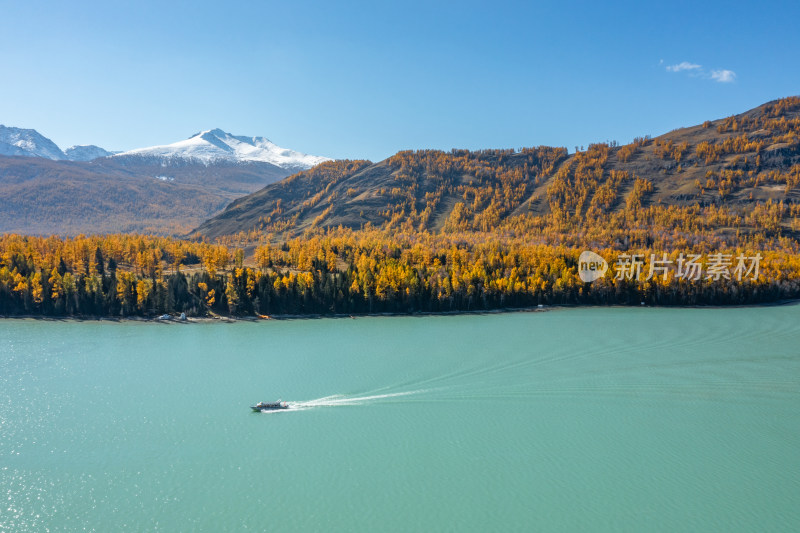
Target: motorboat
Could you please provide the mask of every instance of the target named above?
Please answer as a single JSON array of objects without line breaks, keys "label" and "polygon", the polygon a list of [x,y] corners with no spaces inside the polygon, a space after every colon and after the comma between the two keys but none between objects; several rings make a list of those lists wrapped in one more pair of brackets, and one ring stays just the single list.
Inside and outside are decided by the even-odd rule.
[{"label": "motorboat", "polygon": [[256,404],[251,406],[251,409],[256,412],[260,412],[273,410],[288,409],[289,407],[288,403],[280,400],[274,402],[259,402]]}]

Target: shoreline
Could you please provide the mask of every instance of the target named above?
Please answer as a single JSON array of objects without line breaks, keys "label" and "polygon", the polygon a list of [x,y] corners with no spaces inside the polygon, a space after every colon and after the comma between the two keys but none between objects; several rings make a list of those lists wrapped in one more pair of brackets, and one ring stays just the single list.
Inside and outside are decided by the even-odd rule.
[{"label": "shoreline", "polygon": [[152,317],[130,316],[126,317],[80,316],[4,315],[0,315],[0,320],[37,320],[57,322],[141,322],[178,325],[187,324],[257,322],[292,320],[343,319],[407,317],[420,317],[525,313],[538,313],[559,310],[587,308],[628,308],[633,309],[648,308],[671,309],[727,309],[769,307],[800,305],[800,298],[761,303],[728,305],[672,305],[668,306],[648,305],[592,305],[570,304],[543,305],[534,307],[489,309],[485,310],[427,311],[402,313],[396,312],[357,314],[301,314],[238,316],[225,316],[187,317],[183,320],[175,316],[169,319],[163,319],[158,316]]}]

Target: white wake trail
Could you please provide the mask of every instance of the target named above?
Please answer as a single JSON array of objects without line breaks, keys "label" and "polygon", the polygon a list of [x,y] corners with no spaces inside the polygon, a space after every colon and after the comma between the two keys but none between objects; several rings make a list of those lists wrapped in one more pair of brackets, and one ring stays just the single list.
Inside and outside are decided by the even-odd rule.
[{"label": "white wake trail", "polygon": [[383,394],[362,396],[333,395],[311,400],[304,401],[288,402],[290,410],[302,410],[315,408],[328,407],[350,406],[363,405],[393,398],[408,396],[424,392],[424,390],[413,391]]}]

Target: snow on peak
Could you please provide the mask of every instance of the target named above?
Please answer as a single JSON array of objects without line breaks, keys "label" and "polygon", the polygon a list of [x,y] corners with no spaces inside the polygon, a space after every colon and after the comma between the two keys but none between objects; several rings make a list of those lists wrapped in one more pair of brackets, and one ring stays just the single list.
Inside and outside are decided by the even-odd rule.
[{"label": "snow on peak", "polygon": [[40,157],[55,160],[90,161],[97,158],[117,155],[124,156],[146,156],[167,159],[181,159],[197,161],[207,164],[215,162],[266,162],[288,170],[303,170],[330,159],[325,157],[315,156],[280,147],[263,137],[253,137],[235,136],[220,129],[213,129],[197,133],[188,139],[171,144],[137,149],[125,152],[110,152],[94,145],[73,146],[63,151],[52,141],[33,130],[0,125],[0,155]]},{"label": "snow on peak", "polygon": [[66,149],[64,152],[67,159],[74,161],[90,161],[97,158],[111,155],[113,153],[94,145],[77,145]]},{"label": "snow on peak", "polygon": [[218,161],[242,162],[247,161],[267,162],[285,169],[307,169],[330,158],[310,155],[280,147],[263,137],[253,137],[235,136],[217,128],[196,133],[188,139],[171,144],[137,149],[116,154],[120,156],[147,156],[163,158],[175,158],[195,160],[208,164]]},{"label": "snow on peak", "polygon": [[11,127],[0,125],[0,155],[10,155],[40,157],[54,160],[67,159],[67,156],[58,147],[54,142],[38,133],[36,130]]}]

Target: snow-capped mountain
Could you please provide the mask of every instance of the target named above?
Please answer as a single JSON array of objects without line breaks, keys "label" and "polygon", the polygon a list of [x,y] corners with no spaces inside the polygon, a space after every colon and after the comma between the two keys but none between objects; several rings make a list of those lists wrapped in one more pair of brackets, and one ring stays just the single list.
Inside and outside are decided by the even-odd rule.
[{"label": "snow-capped mountain", "polygon": [[165,159],[181,159],[199,162],[207,165],[216,162],[265,162],[289,170],[302,170],[331,159],[324,157],[311,155],[280,147],[263,137],[253,137],[235,136],[220,129],[214,129],[198,133],[185,140],[171,144],[137,149],[116,154],[115,157],[128,157],[132,156],[153,157]]},{"label": "snow-capped mountain", "polygon": [[330,159],[280,147],[263,137],[253,137],[235,136],[220,129],[207,130],[193,135],[189,139],[171,144],[136,149],[124,152],[111,152],[94,145],[83,145],[73,146],[63,151],[52,141],[32,129],[25,129],[0,125],[0,155],[40,157],[53,160],[90,161],[100,158],[116,156],[118,162],[127,165],[132,161],[136,164],[156,161],[171,165],[200,164],[206,166],[217,163],[230,165],[245,162],[266,163],[292,172],[306,169]]},{"label": "snow-capped mountain", "polygon": [[114,152],[110,152],[100,147],[93,145],[77,145],[66,149],[64,152],[67,159],[74,161],[90,161],[97,158],[113,155]]},{"label": "snow-capped mountain", "polygon": [[67,155],[51,140],[43,136],[33,129],[25,129],[0,125],[0,155],[40,157],[53,160],[59,160],[68,159]]}]

